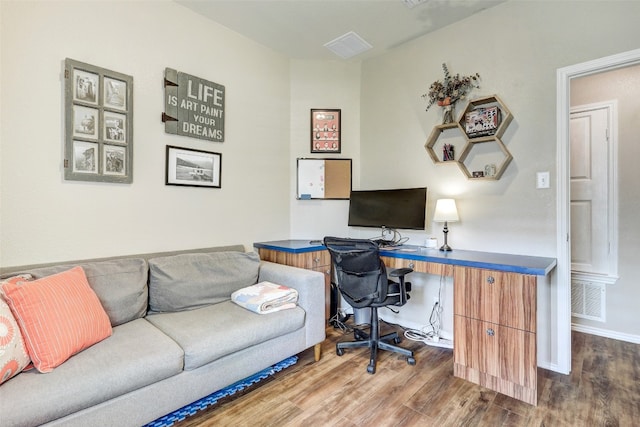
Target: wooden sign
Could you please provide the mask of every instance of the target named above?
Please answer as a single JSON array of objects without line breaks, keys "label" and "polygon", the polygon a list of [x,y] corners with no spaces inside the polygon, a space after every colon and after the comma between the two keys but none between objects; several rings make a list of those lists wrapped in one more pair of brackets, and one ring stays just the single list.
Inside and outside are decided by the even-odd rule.
[{"label": "wooden sign", "polygon": [[224,142],[225,94],[225,87],[221,85],[166,67],[164,84],[165,88],[165,112],[162,116],[162,120],[165,124],[165,132],[218,142]]}]

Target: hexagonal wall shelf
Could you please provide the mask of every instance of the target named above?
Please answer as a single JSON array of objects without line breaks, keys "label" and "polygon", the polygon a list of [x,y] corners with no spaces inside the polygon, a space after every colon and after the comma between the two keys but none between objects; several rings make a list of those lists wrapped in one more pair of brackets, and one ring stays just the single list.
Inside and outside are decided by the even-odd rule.
[{"label": "hexagonal wall shelf", "polygon": [[482,141],[487,144],[495,143],[502,154],[503,158],[501,162],[496,162],[493,172],[488,172],[485,167],[483,167],[482,176],[474,176],[474,171],[469,171],[467,164],[467,159],[473,148],[476,148],[476,142],[471,141],[466,145],[458,161],[459,166],[468,179],[474,179],[495,180],[500,179],[506,168],[512,159],[512,156],[503,143],[500,138],[494,137],[492,140]]},{"label": "hexagonal wall shelf", "polygon": [[[444,163],[454,163],[456,160],[440,160],[434,149],[434,147],[438,141],[445,131],[452,129],[458,129],[459,125],[455,122],[453,123],[443,124],[435,126],[429,136],[425,144],[425,149],[435,164]],[[456,132],[457,136],[459,134]]]},{"label": "hexagonal wall shelf", "polygon": [[[483,140],[491,140],[494,138],[501,138],[509,125],[513,118],[511,113],[500,99],[495,95],[485,97],[469,101],[462,115],[461,115],[458,123],[469,139],[479,142]],[[478,120],[478,124],[467,123],[468,114],[475,110],[487,112],[480,115],[483,120]],[[498,125],[493,129],[491,121],[494,117]]]},{"label": "hexagonal wall shelf", "polygon": [[[453,163],[458,165],[468,179],[476,179],[495,180],[499,179],[513,158],[500,138],[502,137],[514,117],[497,95],[493,95],[472,100],[468,102],[458,121],[454,123],[438,125],[434,127],[425,144],[426,151],[436,164]],[[490,175],[484,175],[484,171],[476,171],[470,172],[467,161],[472,150],[480,143],[494,143],[503,157],[502,161],[495,165],[495,172]],[[464,137],[465,144],[457,160],[440,160],[434,149],[443,133],[447,130],[457,128]],[[474,110],[477,114],[471,114]]]}]

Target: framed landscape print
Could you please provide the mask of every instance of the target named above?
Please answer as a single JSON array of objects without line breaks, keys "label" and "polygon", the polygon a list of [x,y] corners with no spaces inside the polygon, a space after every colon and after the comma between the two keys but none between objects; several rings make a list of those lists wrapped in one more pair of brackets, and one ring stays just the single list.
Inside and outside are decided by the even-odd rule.
[{"label": "framed landscape print", "polygon": [[341,109],[311,109],[311,153],[341,153]]},{"label": "framed landscape print", "polygon": [[123,183],[131,183],[133,178],[133,98],[133,78],[127,75],[67,58],[64,62],[65,96],[65,145],[64,176],[65,180]]},{"label": "framed landscape print", "polygon": [[166,185],[173,185],[216,188],[221,188],[221,153],[197,150],[171,146],[166,146]]}]

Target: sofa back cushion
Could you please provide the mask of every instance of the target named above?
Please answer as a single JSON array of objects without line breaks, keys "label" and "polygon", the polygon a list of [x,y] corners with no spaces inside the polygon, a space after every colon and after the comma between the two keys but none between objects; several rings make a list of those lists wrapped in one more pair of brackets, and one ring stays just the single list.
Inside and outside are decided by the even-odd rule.
[{"label": "sofa back cushion", "polygon": [[0,384],[6,381],[21,372],[31,362],[18,324],[9,306],[4,299],[4,295],[1,289],[6,284],[19,282],[32,279],[27,275],[12,277],[4,281],[0,281]]},{"label": "sofa back cushion", "polygon": [[212,253],[194,253],[149,259],[149,308],[151,312],[173,312],[193,309],[229,300],[233,292],[244,287],[257,283],[260,262],[259,257],[255,252],[216,252]]},{"label": "sofa back cushion", "polygon": [[110,336],[112,332],[110,320],[95,293],[88,282],[82,267],[75,267],[66,271],[32,281],[10,282],[1,286],[4,297],[20,327],[30,357],[36,369],[41,373],[49,372],[75,354]]},{"label": "sofa back cushion", "polygon": [[[147,281],[148,277],[148,269],[147,262],[140,258],[127,258],[104,261],[76,264],[83,268],[90,286],[97,295],[109,318],[113,327],[141,317],[145,316],[147,311],[148,295]],[[69,269],[76,265],[67,264],[34,269],[27,271],[37,279],[52,275]]]}]

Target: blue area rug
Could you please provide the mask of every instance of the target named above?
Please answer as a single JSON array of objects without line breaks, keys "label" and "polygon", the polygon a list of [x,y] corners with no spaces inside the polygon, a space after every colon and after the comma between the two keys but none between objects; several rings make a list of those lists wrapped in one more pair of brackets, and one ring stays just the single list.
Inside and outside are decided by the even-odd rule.
[{"label": "blue area rug", "polygon": [[276,364],[257,373],[209,395],[197,401],[183,407],[148,424],[143,427],[168,427],[175,423],[183,420],[187,417],[216,403],[222,398],[233,395],[233,394],[261,381],[290,366],[294,365],[298,360],[298,356],[292,356]]}]

